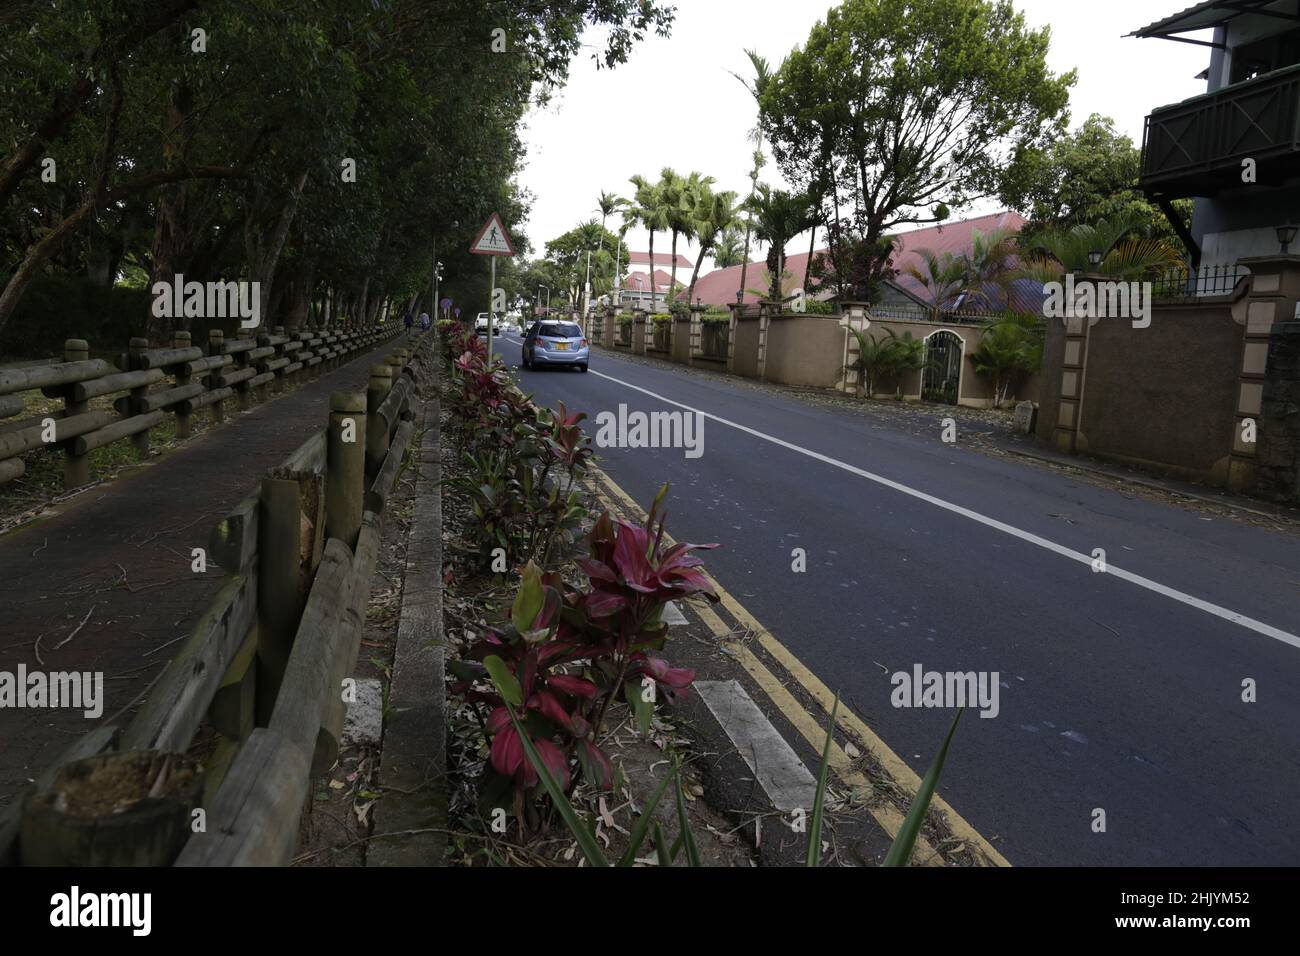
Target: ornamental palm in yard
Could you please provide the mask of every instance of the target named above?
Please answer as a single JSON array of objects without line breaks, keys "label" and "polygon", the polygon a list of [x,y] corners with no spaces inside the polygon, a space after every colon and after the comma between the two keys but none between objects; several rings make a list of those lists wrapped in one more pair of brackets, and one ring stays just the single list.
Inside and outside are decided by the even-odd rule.
[{"label": "ornamental palm in yard", "polygon": [[1008,312],[1004,317],[990,322],[984,326],[979,343],[969,356],[976,373],[989,380],[993,388],[995,408],[1005,402],[1020,379],[1040,368],[1042,359],[1043,333],[1041,324],[1035,316]]},{"label": "ornamental palm in yard", "polygon": [[858,374],[858,388],[866,387],[866,397],[871,398],[876,392],[876,378],[891,376],[898,367],[898,344],[900,340],[893,329],[885,329],[885,336],[881,338],[870,336],[861,329],[850,328],[854,338],[858,338],[858,358],[847,366]]},{"label": "ornamental palm in yard", "polygon": [[967,266],[962,258],[947,252],[940,254],[928,249],[918,249],[916,255],[920,262],[908,264],[903,271],[921,286],[923,296],[928,302],[932,316],[936,321],[940,318],[945,307],[962,292],[966,284]]},{"label": "ornamental palm in yard", "polygon": [[771,277],[770,299],[777,302],[781,297],[780,277],[784,274],[785,246],[792,238],[810,227],[817,219],[807,195],[772,189],[763,183],[747,203],[755,221],[755,232],[759,239],[770,243],[767,260],[768,270]]},{"label": "ornamental palm in yard", "polygon": [[[1152,277],[1183,263],[1183,257],[1179,250],[1165,240],[1148,238],[1141,235],[1142,219],[1134,213],[1109,219],[1043,231],[1022,246],[1020,253],[1022,259],[1021,274],[1043,282],[1058,281],[1064,273],[1094,272],[1130,281]],[[1092,266],[1090,258],[1091,253],[1099,253],[1103,256],[1099,266]]]}]

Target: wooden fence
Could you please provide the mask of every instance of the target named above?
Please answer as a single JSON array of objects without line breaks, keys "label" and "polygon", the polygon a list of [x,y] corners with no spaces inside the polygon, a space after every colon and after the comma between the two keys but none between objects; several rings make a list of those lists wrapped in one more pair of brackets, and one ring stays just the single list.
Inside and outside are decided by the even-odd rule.
[{"label": "wooden fence", "polygon": [[[287,334],[281,326],[263,335],[225,340],[222,330],[210,330],[206,350],[192,343],[190,331],[177,332],[170,348],[149,348],[146,339],[134,339],[115,364],[90,357],[86,340],[67,339],[61,362],[0,369],[0,485],[25,474],[24,454],[42,448],[63,450],[65,488],[70,489],[90,483],[89,454],[93,449],[130,437],[140,458],[148,456],[149,431],[165,422],[168,412],[175,416],[178,437],[190,435],[191,416],[201,408],[210,408],[214,423],[223,420],[225,402],[233,399],[241,412],[270,389],[276,393],[336,367],[355,354],[402,332],[395,324],[371,328],[309,329]],[[21,418],[28,406],[23,393],[38,390],[47,398],[63,399],[63,409]],[[91,400],[117,394],[113,409],[90,409]]]},{"label": "wooden fence", "polygon": [[[372,368],[366,392],[332,394],[329,423],[262,479],[259,487],[219,522],[210,536],[209,557],[227,572],[228,580],[148,693],[146,701],[125,729],[102,725],[79,740],[38,779],[32,792],[0,818],[0,865],[285,865],[296,845],[300,815],[313,777],[335,763],[345,714],[344,683],[358,656],[370,586],[382,534],[385,507],[415,433],[413,407],[418,385],[433,369],[433,335],[417,337]],[[216,747],[207,746],[202,806],[175,797],[150,797],[122,816],[84,820],[38,812],[61,767],[94,755],[146,755],[160,766],[166,755],[190,752],[202,727],[215,732]],[[179,834],[159,820],[186,820]],[[130,827],[132,816],[154,822],[148,828]]]}]

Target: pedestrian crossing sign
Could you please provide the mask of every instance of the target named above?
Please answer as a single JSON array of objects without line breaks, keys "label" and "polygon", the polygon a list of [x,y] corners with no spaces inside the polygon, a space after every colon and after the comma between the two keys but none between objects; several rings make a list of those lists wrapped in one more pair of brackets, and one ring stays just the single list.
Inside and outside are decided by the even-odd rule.
[{"label": "pedestrian crossing sign", "polygon": [[494,212],[482,228],[470,250],[472,254],[503,256],[513,257],[515,253],[513,245],[498,214]]}]

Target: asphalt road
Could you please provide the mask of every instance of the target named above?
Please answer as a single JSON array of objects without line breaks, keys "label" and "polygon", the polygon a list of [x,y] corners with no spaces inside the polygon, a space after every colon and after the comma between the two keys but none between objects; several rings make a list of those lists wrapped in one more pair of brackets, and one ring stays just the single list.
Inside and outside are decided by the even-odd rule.
[{"label": "asphalt road", "polygon": [[[663,480],[671,481],[669,531],[679,540],[723,543],[706,557],[713,575],[921,775],[951,722],[949,709],[893,707],[891,673],[914,670],[998,672],[998,716],[963,719],[940,786],[945,798],[1016,865],[1296,865],[1300,850],[1300,539],[1088,484],[1033,464],[992,457],[941,440],[942,407],[934,407],[932,440],[853,415],[708,377],[628,361],[598,350],[587,375],[565,369],[515,373],[540,402],[588,412],[697,410],[706,413],[702,455],[688,459],[683,449],[601,448],[602,466],[637,500],[647,505]],[[517,366],[519,337],[507,334],[499,352]],[[792,571],[796,547],[806,551],[806,572]],[[1246,679],[1256,681],[1257,702],[1242,701]],[[1096,548],[1105,549],[1106,573],[1091,567]],[[1096,832],[1097,810],[1105,811],[1105,832]]]}]

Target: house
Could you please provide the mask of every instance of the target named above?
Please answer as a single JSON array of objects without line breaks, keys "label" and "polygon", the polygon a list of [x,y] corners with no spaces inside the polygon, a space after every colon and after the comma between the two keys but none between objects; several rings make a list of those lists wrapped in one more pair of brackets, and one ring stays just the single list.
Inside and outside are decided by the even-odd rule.
[{"label": "house", "polygon": [[[620,295],[620,304],[622,308],[630,310],[637,309],[654,312],[667,311],[667,296],[672,286],[672,276],[662,269],[656,269],[654,276],[654,288],[652,292],[650,275],[646,272],[631,272],[625,277]],[[678,286],[682,284],[679,277]],[[603,302],[608,297],[602,297]]]},{"label": "house", "polygon": [[[922,265],[918,250],[927,249],[941,255],[947,253],[955,255],[970,251],[975,230],[986,235],[998,229],[1018,232],[1026,222],[1025,218],[1009,210],[987,215],[942,224],[901,234],[899,250],[893,260],[893,267],[898,273],[896,278],[884,283],[879,304],[886,307],[909,309],[929,306],[922,285],[904,271],[910,265]],[[742,267],[737,265],[714,271],[699,278],[694,291],[694,298],[705,305],[722,306],[736,302],[741,280]],[[762,296],[759,291],[766,285],[766,261],[758,260],[749,264],[745,277],[745,303],[756,303]],[[784,267],[791,277],[785,284],[787,291],[802,287],[809,257],[807,252],[788,255]],[[1041,300],[1041,287],[1030,283],[1034,309]],[[814,255],[826,254],[827,248],[815,250]]]},{"label": "house", "polygon": [[[1155,110],[1146,118],[1140,186],[1164,210],[1188,250],[1193,265],[1209,267],[1231,266],[1243,257],[1273,255],[1286,250],[1281,227],[1300,225],[1300,14],[1296,0],[1208,0],[1157,21],[1129,35],[1189,42],[1207,47],[1206,93]],[[1195,197],[1191,229],[1187,230],[1169,208],[1172,199]],[[1213,30],[1211,41],[1186,35]]]},{"label": "house", "polygon": [[[625,264],[627,274],[634,274],[638,273],[648,276],[650,272],[650,258],[648,252],[628,251],[628,261]],[[655,251],[654,263],[655,269],[671,273],[674,262],[674,258],[668,249],[659,249]],[[689,281],[689,277],[694,267],[694,263],[683,254],[678,253],[675,260],[679,282],[683,279],[683,273],[685,273],[685,281]]]}]

